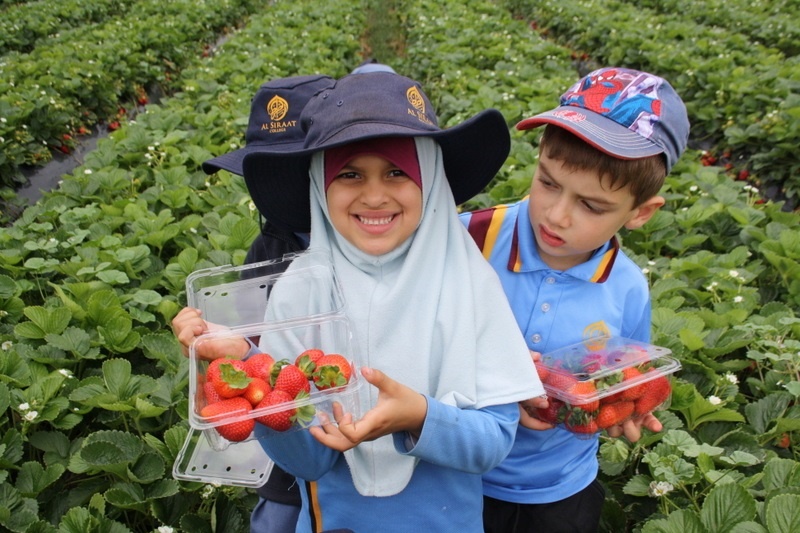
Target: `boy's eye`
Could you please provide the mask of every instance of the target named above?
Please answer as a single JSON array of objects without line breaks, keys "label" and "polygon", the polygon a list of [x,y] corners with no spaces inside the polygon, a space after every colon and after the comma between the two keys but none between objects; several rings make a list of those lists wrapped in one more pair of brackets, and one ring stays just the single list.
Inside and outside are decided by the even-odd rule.
[{"label": "boy's eye", "polygon": [[605,213],[605,210],[600,208],[595,207],[594,205],[588,202],[583,202],[583,204],[591,213],[596,214],[601,214]]}]

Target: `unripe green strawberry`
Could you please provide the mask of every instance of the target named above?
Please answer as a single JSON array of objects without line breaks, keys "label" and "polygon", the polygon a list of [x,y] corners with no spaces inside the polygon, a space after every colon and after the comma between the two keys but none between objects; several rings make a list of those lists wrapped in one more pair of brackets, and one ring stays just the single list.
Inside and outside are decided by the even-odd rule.
[{"label": "unripe green strawberry", "polygon": [[[246,414],[252,411],[252,406],[244,397],[234,397],[211,404],[205,406],[200,412],[201,416],[218,421],[227,415],[232,417]],[[239,442],[244,440],[249,437],[255,426],[255,421],[251,418],[216,426],[215,428],[220,435],[226,439],[233,442]]]}]

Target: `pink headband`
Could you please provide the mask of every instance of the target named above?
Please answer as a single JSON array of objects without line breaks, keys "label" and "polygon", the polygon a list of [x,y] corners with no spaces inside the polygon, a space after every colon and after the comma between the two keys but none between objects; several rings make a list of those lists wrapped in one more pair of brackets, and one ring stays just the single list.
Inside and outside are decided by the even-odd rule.
[{"label": "pink headband", "polygon": [[385,158],[409,176],[409,178],[421,188],[421,175],[416,150],[415,142],[413,137],[390,137],[369,139],[355,142],[325,150],[324,160],[325,188],[326,193],[329,186],[341,169],[356,157],[363,154],[373,154]]}]

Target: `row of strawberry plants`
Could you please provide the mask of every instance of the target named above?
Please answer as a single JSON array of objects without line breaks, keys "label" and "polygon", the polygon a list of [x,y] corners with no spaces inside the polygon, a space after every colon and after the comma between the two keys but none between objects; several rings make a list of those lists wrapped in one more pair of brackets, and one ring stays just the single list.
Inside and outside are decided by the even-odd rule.
[{"label": "row of strawberry plants", "polygon": [[800,80],[800,57],[787,58],[777,50],[752,43],[743,35],[719,28],[708,27],[669,13],[662,14],[617,0],[509,0],[506,4],[513,10],[536,22],[544,31],[580,50],[591,51],[592,58],[602,63],[646,69],[667,77],[678,87],[689,108],[694,138],[716,146],[717,154],[727,154],[731,170],[751,173],[771,198],[786,198],[789,207],[800,204],[800,165],[793,149],[800,141],[800,124],[795,118],[800,111],[800,101],[794,88]]},{"label": "row of strawberry plants", "polygon": [[4,176],[1,185],[12,186],[14,180],[21,181],[20,170],[21,165],[38,165],[50,160],[53,148],[69,154],[74,144],[73,136],[99,121],[113,122],[124,109],[120,109],[121,102],[146,103],[145,87],[160,83],[167,89],[183,67],[202,53],[203,45],[213,42],[225,28],[229,28],[264,3],[258,0],[205,0],[201,4],[188,0],[165,2],[157,0],[141,0],[132,6],[138,17],[120,17],[66,31],[26,54],[10,53],[3,57],[0,67],[0,176]]},{"label": "row of strawberry plants", "polygon": [[[699,151],[689,150],[664,188],[669,205],[644,228],[624,235],[623,243],[653,283],[653,342],[670,348],[682,361],[685,369],[679,374],[671,410],[660,415],[666,429],[633,445],[618,439],[604,439],[601,449],[601,479],[610,491],[603,515],[603,531],[623,531],[642,523],[644,531],[679,531],[683,520],[702,531],[720,531],[730,527],[754,527],[779,532],[785,518],[798,518],[795,510],[800,498],[780,498],[781,493],[797,489],[800,482],[784,473],[800,471],[795,440],[800,412],[794,405],[800,391],[796,373],[800,365],[800,239],[797,214],[783,212],[779,205],[759,203],[758,191],[746,183],[731,181],[719,167],[704,167]],[[569,64],[571,52],[544,41],[524,23],[493,9],[491,4],[472,3],[468,12],[456,2],[406,2],[407,18],[415,23],[407,29],[406,56],[401,65],[426,80],[441,116],[460,122],[476,107],[498,107],[512,124],[524,115],[551,109],[561,91],[578,77]],[[478,205],[512,201],[527,193],[536,160],[529,133],[514,135],[512,154],[493,185],[472,203]],[[722,520],[713,515],[729,508],[742,509]]]},{"label": "row of strawberry plants", "polygon": [[[205,532],[215,520],[222,531],[244,529],[252,495],[236,490],[182,483],[175,495],[167,472],[186,434],[185,422],[173,422],[186,414],[186,366],[165,324],[180,303],[185,276],[198,267],[239,262],[259,226],[241,180],[224,173],[206,178],[197,167],[204,159],[240,145],[253,90],[265,78],[318,71],[341,75],[356,63],[357,32],[342,33],[338,27],[362,27],[348,6],[279,3],[226,44],[214,61],[187,76],[183,93],[116,132],[46,200],[27,210],[13,228],[0,232],[0,339],[6,356],[0,368],[8,393],[0,385],[0,404],[11,418],[2,426],[5,462],[18,466],[25,475],[3,474],[3,491],[14,504],[15,520],[29,519],[33,499],[53,523],[69,508],[62,530],[83,531],[125,523],[133,530],[150,530],[159,522]],[[773,206],[756,204],[754,196],[713,169],[701,167],[694,152],[669,181],[667,216],[645,233],[626,236],[625,242],[654,280],[656,342],[668,344],[687,361],[672,411],[664,416],[668,431],[630,447],[622,441],[603,442],[604,481],[614,489],[607,530],[620,531],[624,521],[657,522],[654,506],[689,505],[674,495],[685,489],[705,516],[730,503],[749,512],[754,498],[710,488],[735,479],[744,487],[763,479],[763,514],[795,502],[772,497],[795,479],[782,473],[798,467],[789,452],[771,445],[777,427],[793,432],[786,394],[797,397],[797,381],[788,370],[797,367],[797,303],[762,306],[758,294],[771,286],[786,293],[800,277],[788,270],[799,263],[797,218]],[[567,65],[568,51],[553,46],[485,2],[468,9],[453,2],[408,3],[409,57],[395,66],[423,81],[434,95],[443,124],[457,122],[485,107],[500,107],[512,123],[521,114],[551,108],[563,87],[577,76]],[[514,153],[485,201],[506,201],[521,194],[536,162],[527,137],[515,139]],[[56,504],[53,483],[76,485],[75,495]],[[113,450],[130,473],[126,474],[97,450]],[[749,333],[735,347],[729,339],[736,327]],[[454,48],[445,43],[463,33],[469,37]],[[746,373],[735,370],[745,359],[753,368]],[[729,372],[741,380],[738,386],[725,376]],[[80,499],[88,491],[98,493],[95,499]],[[704,242],[717,246],[697,251]],[[659,494],[644,495],[654,485]]]},{"label": "row of strawberry plants", "polygon": [[83,26],[89,23],[101,22],[113,16],[118,16],[127,10],[131,3],[120,0],[69,0],[65,1],[45,0],[7,6],[0,14],[0,55],[11,51],[30,52],[40,40],[57,34],[67,29]]},{"label": "row of strawberry plants", "polygon": [[341,32],[341,27],[360,28],[363,22],[350,5],[304,1],[275,2],[229,39],[215,56],[184,72],[179,93],[138,115],[135,123],[125,123],[85,158],[85,163],[63,179],[61,186],[24,212],[12,227],[0,229],[0,413],[0,502],[0,526],[11,531],[97,532],[102,531],[246,531],[255,495],[244,489],[175,481],[170,470],[187,435],[188,364],[169,329],[169,320],[185,301],[183,294],[186,275],[201,267],[242,262],[247,247],[259,231],[258,219],[241,179],[226,173],[206,177],[199,166],[204,160],[241,145],[254,89],[269,78],[322,71],[340,76],[359,62],[357,32]]},{"label": "row of strawberry plants", "polygon": [[689,18],[700,24],[716,26],[731,32],[742,33],[755,42],[778,49],[788,56],[794,56],[800,54],[800,29],[795,21],[800,17],[800,6],[792,0],[774,1],[757,1],[741,0],[729,1],[724,4],[711,0],[696,1],[689,3],[676,0],[629,0],[635,5],[651,9],[661,14],[671,14],[680,13],[682,17]]}]

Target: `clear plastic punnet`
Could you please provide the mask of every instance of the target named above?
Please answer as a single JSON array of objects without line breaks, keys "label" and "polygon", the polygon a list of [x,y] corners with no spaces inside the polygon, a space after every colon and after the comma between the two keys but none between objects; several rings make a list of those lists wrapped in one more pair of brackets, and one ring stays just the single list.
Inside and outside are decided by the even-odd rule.
[{"label": "clear plastic punnet", "polygon": [[672,357],[669,349],[621,337],[604,336],[590,339],[543,355],[536,365],[548,397],[548,409],[537,409],[530,413],[541,420],[563,427],[579,435],[591,435],[632,418],[670,407],[673,374],[681,368],[680,362]]},{"label": "clear plastic punnet", "polygon": [[[261,424],[280,432],[301,430],[333,419],[333,405],[337,404],[356,419],[361,417],[359,397],[364,382],[352,352],[351,331],[344,310],[343,295],[328,256],[322,252],[306,251],[277,260],[235,267],[219,267],[193,272],[186,280],[188,305],[201,310],[203,318],[215,326],[196,338],[189,351],[189,422],[192,429],[173,467],[173,475],[178,479],[254,487],[265,483],[273,465],[259,441],[275,433],[258,429]],[[205,357],[217,345],[241,343],[243,338],[251,345],[246,357],[222,357],[212,362]],[[299,385],[301,390],[284,391],[286,381]],[[286,395],[269,394],[280,388]],[[296,379],[279,377],[284,372]]]}]

